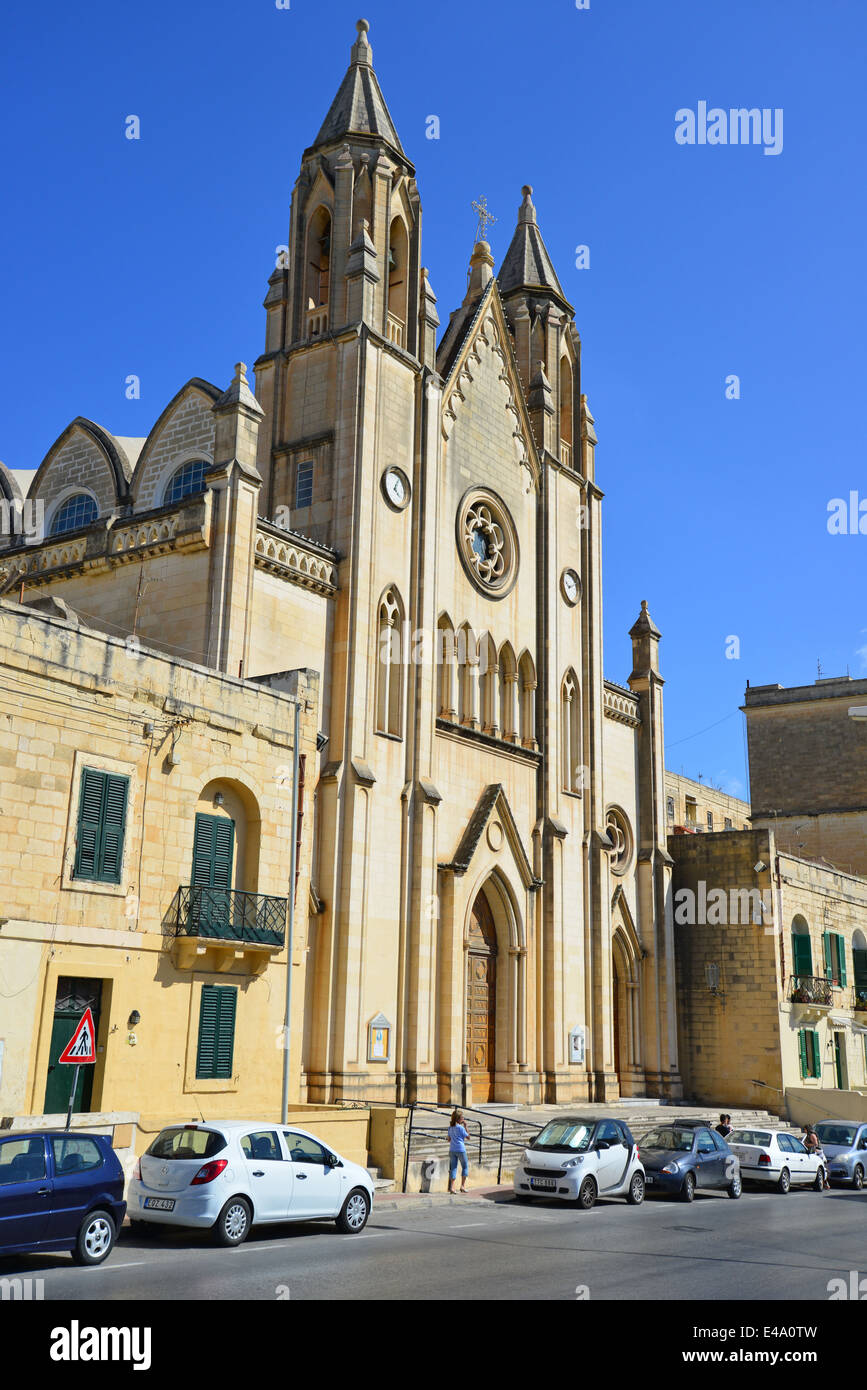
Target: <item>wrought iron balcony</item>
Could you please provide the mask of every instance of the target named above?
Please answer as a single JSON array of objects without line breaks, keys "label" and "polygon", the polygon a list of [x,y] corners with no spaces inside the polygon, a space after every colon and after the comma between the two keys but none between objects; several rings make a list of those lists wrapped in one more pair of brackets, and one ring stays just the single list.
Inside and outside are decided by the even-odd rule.
[{"label": "wrought iron balcony", "polygon": [[790,976],[789,1000],[793,1003],[798,1003],[827,1008],[832,1005],[832,982],[825,977],[809,975]]},{"label": "wrought iron balcony", "polygon": [[196,886],[180,886],[173,902],[174,936],[205,938],[220,942],[281,948],[285,940],[288,899],[247,892]]}]

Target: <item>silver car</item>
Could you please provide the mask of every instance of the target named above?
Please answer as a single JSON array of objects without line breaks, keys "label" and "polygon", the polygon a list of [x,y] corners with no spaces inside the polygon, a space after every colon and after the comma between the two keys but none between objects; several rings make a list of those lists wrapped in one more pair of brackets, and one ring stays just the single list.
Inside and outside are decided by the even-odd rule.
[{"label": "silver car", "polygon": [[816,1132],[828,1161],[828,1175],[831,1183],[846,1183],[858,1191],[863,1188],[867,1171],[867,1123],[827,1120],[815,1125]]}]

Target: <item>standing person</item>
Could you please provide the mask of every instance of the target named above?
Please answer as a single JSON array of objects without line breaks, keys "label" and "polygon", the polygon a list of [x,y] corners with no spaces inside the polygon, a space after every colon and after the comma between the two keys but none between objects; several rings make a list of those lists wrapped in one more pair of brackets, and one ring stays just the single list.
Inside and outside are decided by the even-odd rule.
[{"label": "standing person", "polygon": [[730,1114],[720,1113],[720,1122],[715,1128],[717,1133],[719,1133],[722,1137],[727,1139],[729,1135],[733,1134],[733,1129],[730,1123],[731,1118]]},{"label": "standing person", "polygon": [[822,1157],[824,1166],[824,1181],[823,1186],[826,1190],[830,1188],[830,1182],[828,1176],[827,1161],[822,1150],[821,1143],[812,1124],[805,1125],[802,1141],[809,1154]]},{"label": "standing person", "polygon": [[455,1193],[454,1185],[458,1164],[460,1160],[462,1176],[459,1192],[464,1194],[467,1190],[466,1183],[468,1172],[468,1160],[466,1146],[466,1142],[469,1136],[461,1109],[454,1109],[448,1131],[449,1145],[449,1176],[448,1193]]}]

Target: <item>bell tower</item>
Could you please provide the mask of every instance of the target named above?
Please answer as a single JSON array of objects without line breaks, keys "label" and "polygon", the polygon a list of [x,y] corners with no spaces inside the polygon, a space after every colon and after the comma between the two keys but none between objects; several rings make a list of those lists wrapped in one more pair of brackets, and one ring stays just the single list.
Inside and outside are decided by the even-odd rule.
[{"label": "bell tower", "polygon": [[[259,464],[264,476],[263,509],[270,515],[279,504],[296,511],[295,500],[278,481],[279,453],[294,431],[288,417],[293,409],[288,381],[293,354],[311,355],[307,370],[318,378],[322,353],[310,350],[335,344],[341,334],[362,328],[394,345],[416,363],[433,364],[435,344],[429,304],[431,296],[421,264],[421,208],[414,167],[405,154],[372,64],[367,20],[357,21],[357,38],[351,49],[350,64],[313,143],[305,150],[292,196],[288,242],[270,278],[266,301],[266,348],[256,363],[257,395],[267,413]],[[334,543],[317,517],[312,524],[314,538]],[[298,517],[298,525],[310,527],[309,517]],[[308,379],[306,390],[320,384]]]}]

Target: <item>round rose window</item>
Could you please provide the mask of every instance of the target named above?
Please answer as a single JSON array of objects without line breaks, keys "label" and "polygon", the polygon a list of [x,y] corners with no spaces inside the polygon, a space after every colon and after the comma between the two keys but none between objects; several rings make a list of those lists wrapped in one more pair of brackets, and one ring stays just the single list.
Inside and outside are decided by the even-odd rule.
[{"label": "round rose window", "polygon": [[470,577],[483,591],[501,596],[510,590],[516,576],[517,542],[513,524],[503,504],[491,494],[475,492],[464,498],[458,514],[458,541],[462,562]]}]

